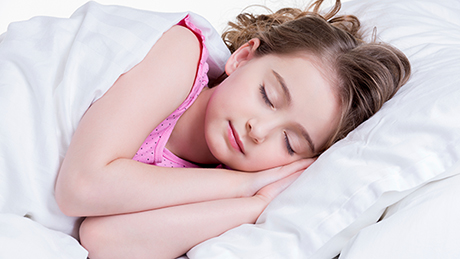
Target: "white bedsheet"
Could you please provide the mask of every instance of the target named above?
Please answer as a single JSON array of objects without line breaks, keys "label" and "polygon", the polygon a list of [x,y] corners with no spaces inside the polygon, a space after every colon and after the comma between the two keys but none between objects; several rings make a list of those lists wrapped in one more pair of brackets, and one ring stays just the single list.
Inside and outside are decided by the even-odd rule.
[{"label": "white bedsheet", "polygon": [[[185,17],[188,13],[162,14],[122,7],[100,5],[90,1],[73,14],[70,19],[39,17],[26,21],[11,24],[7,32],[0,36],[0,234],[0,258],[86,258],[86,251],[77,243],[79,219],[66,216],[59,210],[54,197],[54,184],[62,160],[80,119],[91,104],[103,95],[119,76],[140,62],[163,32]],[[204,19],[190,12],[191,19],[204,33],[210,56],[209,64],[212,74],[219,75],[229,54],[220,37]]]}]

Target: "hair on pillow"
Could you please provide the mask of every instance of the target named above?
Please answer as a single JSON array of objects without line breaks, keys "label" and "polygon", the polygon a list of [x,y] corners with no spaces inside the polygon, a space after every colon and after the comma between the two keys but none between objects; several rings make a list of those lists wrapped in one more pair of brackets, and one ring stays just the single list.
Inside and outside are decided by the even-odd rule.
[{"label": "hair on pillow", "polygon": [[460,4],[457,0],[443,1],[419,0],[356,0],[344,3],[341,13],[353,14],[359,17],[370,40],[374,32],[378,41],[387,42],[402,50],[410,59],[413,73],[408,83],[375,115],[328,150],[291,186],[271,203],[255,225],[243,225],[205,242],[191,250],[187,255],[192,258],[331,258],[337,255],[350,239],[362,229],[378,221],[385,209],[427,183],[459,173],[454,168],[460,157],[460,63]]}]

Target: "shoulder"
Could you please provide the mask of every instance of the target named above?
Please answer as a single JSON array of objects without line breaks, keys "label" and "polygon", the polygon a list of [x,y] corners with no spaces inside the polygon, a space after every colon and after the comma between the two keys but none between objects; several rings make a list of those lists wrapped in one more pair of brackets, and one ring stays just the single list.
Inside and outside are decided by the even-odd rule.
[{"label": "shoulder", "polygon": [[[146,94],[154,94],[150,91],[155,91],[167,100],[167,106],[171,105],[171,109],[178,106],[187,96],[193,85],[198,67],[201,51],[201,44],[195,34],[187,28],[177,25],[172,27],[164,33],[152,47],[143,60],[131,70],[119,78],[130,81],[131,85],[136,85],[136,90],[142,90]],[[174,111],[169,109],[168,112]]]},{"label": "shoulder", "polygon": [[200,43],[197,37],[194,32],[193,32],[189,29],[183,26],[177,25],[175,25],[165,32],[161,38],[165,41],[168,41],[180,43],[185,47],[189,46],[190,47],[194,47],[200,50]]},{"label": "shoulder", "polygon": [[189,29],[183,26],[175,25],[165,32],[158,41],[152,49],[152,50],[159,49],[161,53],[168,53],[169,56],[166,58],[175,59],[176,58],[185,62],[190,61],[198,61],[201,51],[201,44],[198,39],[196,35]]},{"label": "shoulder", "polygon": [[[163,92],[164,96],[168,96],[173,107],[177,106],[185,100],[193,86],[198,69],[201,53],[201,43],[195,34],[190,29],[176,24],[164,33],[152,48],[142,63],[149,72],[143,73],[150,75],[145,78],[155,83],[157,91]],[[172,96],[164,91],[171,93],[173,91]],[[161,77],[162,82],[158,82]],[[158,88],[159,85],[164,87]]]},{"label": "shoulder", "polygon": [[[155,44],[140,65],[150,72],[145,73],[150,75],[152,71],[156,71],[156,75],[168,80],[170,83],[168,88],[175,88],[184,94],[188,94],[194,82],[199,62],[201,51],[201,44],[196,35],[186,27],[175,25],[165,32]],[[186,95],[182,96],[185,100]]]}]

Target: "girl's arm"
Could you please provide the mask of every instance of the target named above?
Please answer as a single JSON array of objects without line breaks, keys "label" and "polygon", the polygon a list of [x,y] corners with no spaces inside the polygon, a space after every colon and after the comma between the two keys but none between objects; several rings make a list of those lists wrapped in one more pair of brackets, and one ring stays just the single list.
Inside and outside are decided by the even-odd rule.
[{"label": "girl's arm", "polygon": [[302,160],[282,167],[270,169],[260,173],[246,173],[221,169],[175,168],[158,167],[141,163],[128,159],[118,159],[92,175],[85,176],[78,180],[76,176],[70,178],[70,184],[60,188],[68,188],[66,193],[62,193],[57,197],[61,210],[68,215],[79,216],[90,216],[109,215],[142,211],[183,204],[220,199],[251,196],[264,186],[289,175],[299,170],[304,170],[313,160]]},{"label": "girl's arm", "polygon": [[230,229],[245,223],[254,223],[263,209],[263,202],[254,197],[227,199],[189,204],[142,212],[112,216],[86,218],[80,229],[80,237],[82,245],[88,250],[90,259],[145,258],[165,259],[177,258],[199,243],[213,237],[217,236]]},{"label": "girl's arm", "polygon": [[179,106],[187,96],[193,84],[200,53],[200,43],[192,32],[182,26],[175,26],[165,33],[152,48],[144,60],[128,72],[120,77],[107,93],[92,105],[84,115],[74,135],[58,176],[56,187],[56,199],[64,213],[74,216],[106,215],[141,211],[168,206],[223,198],[249,196],[265,185],[284,177],[293,172],[284,169],[267,171],[263,174],[242,173],[223,169],[178,169],[158,167],[137,162],[131,159],[150,132],[154,128]]},{"label": "girl's arm", "polygon": [[91,259],[106,258],[159,258],[175,258],[183,254],[196,245],[210,238],[215,237],[230,229],[246,223],[253,224],[270,201],[296,179],[301,172],[269,185],[261,190],[257,195],[250,197],[218,200],[189,204],[142,212],[121,215],[86,218],[80,229],[80,237],[82,245],[88,250]]}]

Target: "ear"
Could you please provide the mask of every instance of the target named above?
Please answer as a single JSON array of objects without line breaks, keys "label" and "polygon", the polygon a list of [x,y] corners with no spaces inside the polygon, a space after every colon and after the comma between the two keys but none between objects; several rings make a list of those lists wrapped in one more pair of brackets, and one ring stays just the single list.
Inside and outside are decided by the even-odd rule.
[{"label": "ear", "polygon": [[258,38],[254,38],[249,41],[237,49],[230,57],[227,62],[225,66],[225,71],[228,76],[232,73],[241,65],[253,58],[256,50],[259,46],[260,45],[260,41]]}]

